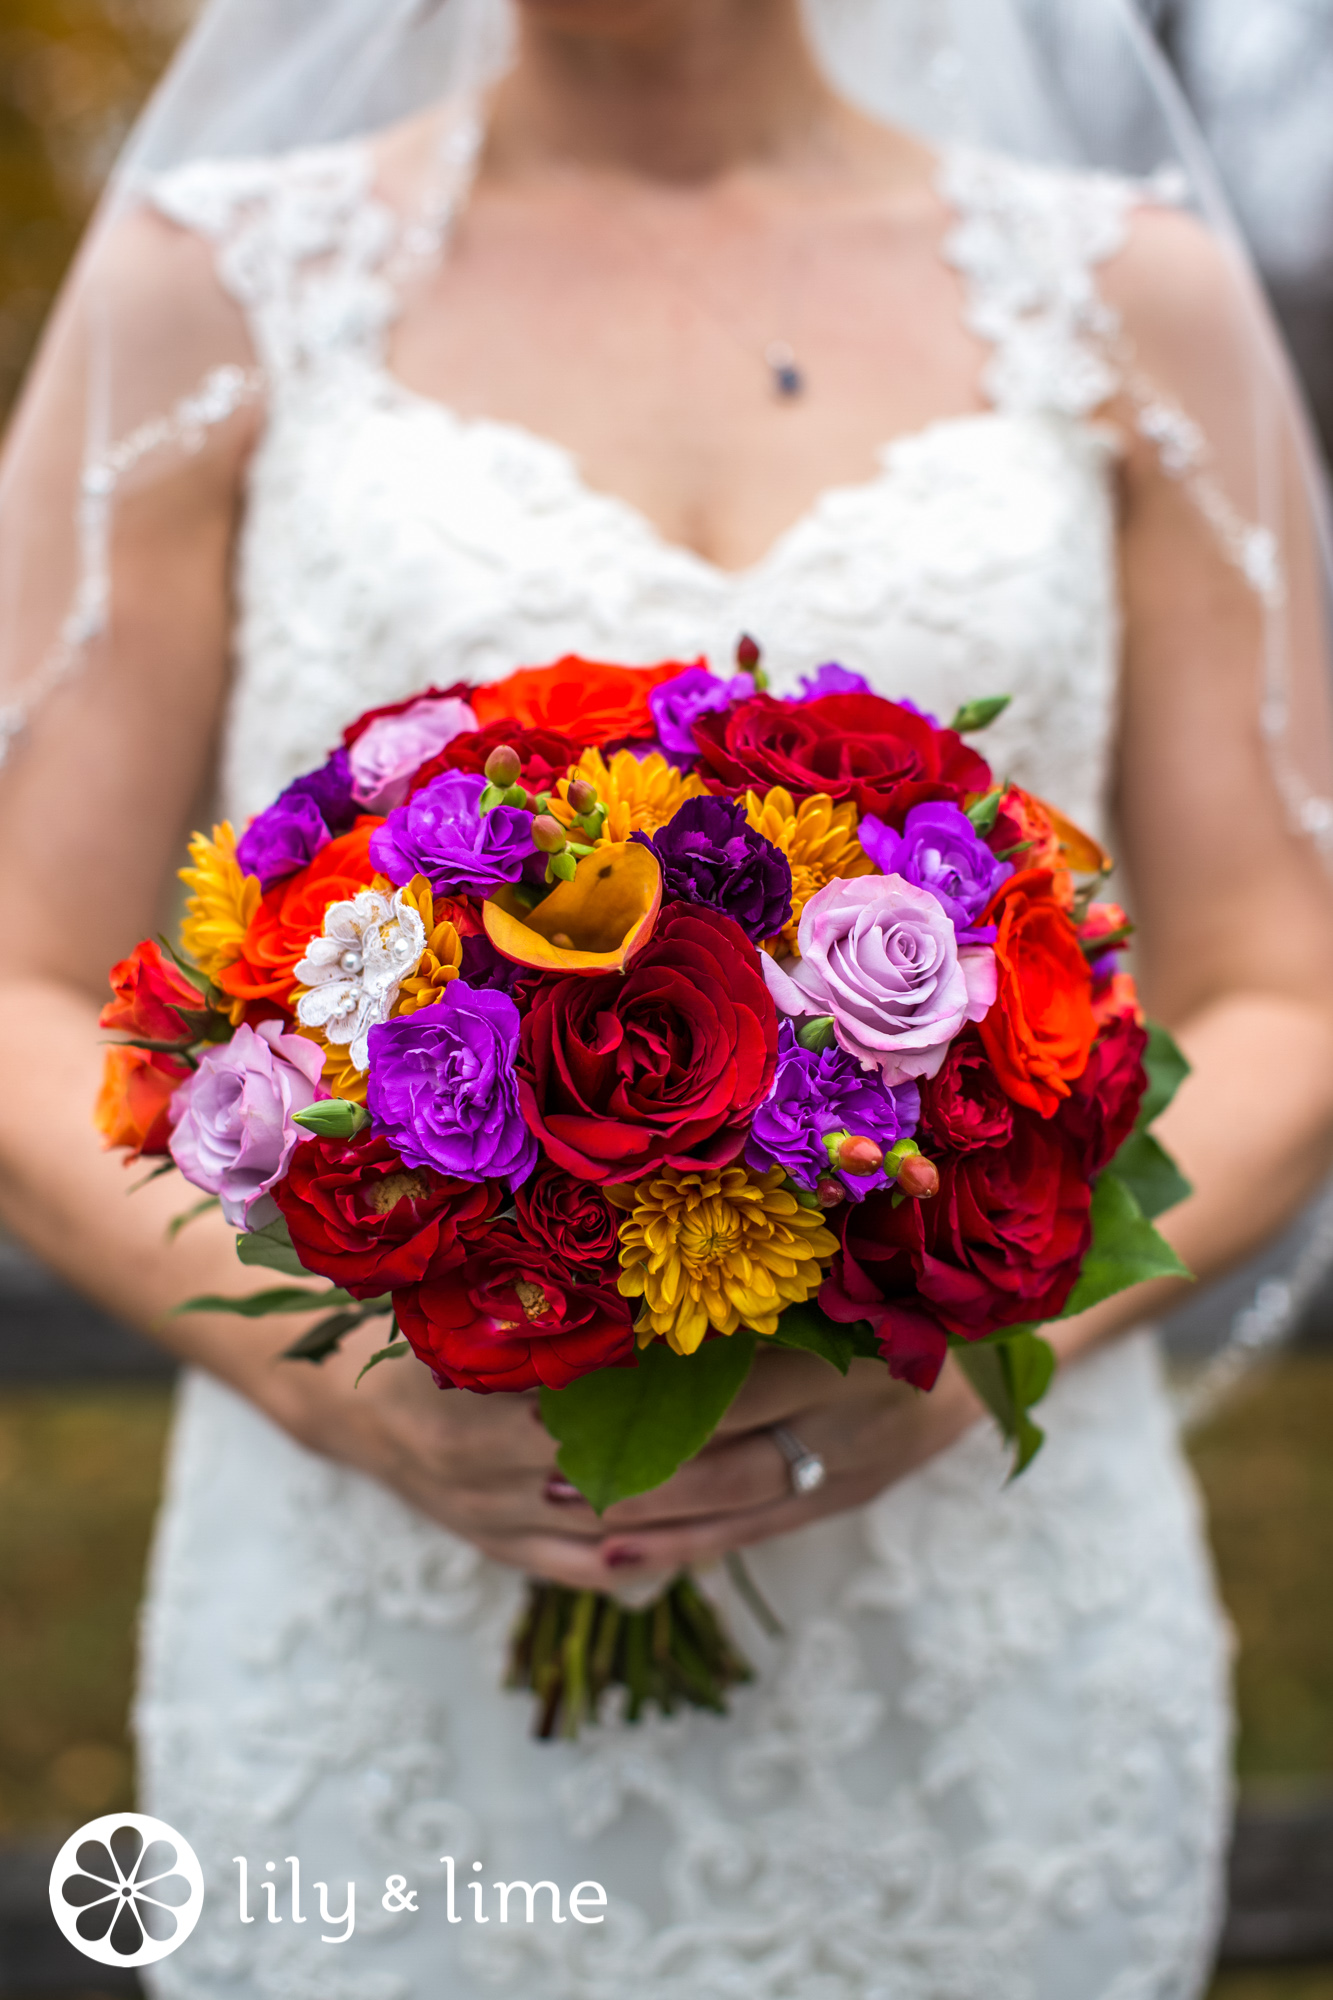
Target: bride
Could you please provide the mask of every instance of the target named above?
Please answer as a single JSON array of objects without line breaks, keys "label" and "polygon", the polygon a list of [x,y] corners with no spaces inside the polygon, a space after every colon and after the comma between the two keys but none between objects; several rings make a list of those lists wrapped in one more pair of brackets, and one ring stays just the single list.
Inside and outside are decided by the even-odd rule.
[{"label": "bride", "polygon": [[[1135,1295],[1064,1326],[1043,1456],[1015,1485],[959,1374],[923,1398],[858,1365],[847,1383],[807,1356],[765,1354],[719,1439],[667,1487],[597,1519],[562,1480],[530,1399],[440,1394],[415,1362],[353,1381],[376,1336],[318,1371],[276,1362],[267,1324],[165,1316],[186,1295],[243,1289],[228,1231],[209,1217],[166,1239],[181,1192],[160,1181],[133,1195],[89,1135],[104,968],[148,929],[200,796],[241,824],[370,704],[556,657],[727,659],[748,630],[780,692],[829,659],[946,716],[965,698],[1014,695],[985,748],[994,765],[1115,839],[1136,915],[1142,990],[1195,1066],[1163,1133],[1197,1187],[1167,1227],[1193,1269],[1211,1274],[1273,1234],[1319,1180],[1333,1122],[1333,914],[1318,847],[1330,824],[1321,573],[1298,419],[1263,317],[1183,120],[1115,0],[1087,0],[1133,56],[1148,165],[1184,163],[1174,191],[1075,168],[1082,79],[1059,79],[1004,0],[518,0],[509,43],[501,0],[215,0],[131,152],[49,337],[11,441],[0,502],[6,767],[0,787],[0,1189],[5,1220],[76,1284],[173,1345],[185,1374],[144,1626],[138,1717],[143,1803],[194,1843],[209,1886],[200,1929],[148,1976],[165,2000],[368,2000],[505,1993],[522,2000],[1191,2000],[1207,1984],[1229,1805],[1227,1642],[1145,1315],[1167,1301]],[[759,1672],[724,1722],[694,1714],[538,1746],[499,1669],[525,1572],[588,1587],[647,1587],[685,1563],[700,1567]],[[564,1921],[500,1922],[492,1881],[554,1882]],[[784,1631],[773,1638],[732,1594],[719,1559],[741,1546]],[[826,1461],[819,1492],[794,1493],[775,1425]],[[604,1921],[569,1920],[578,1884],[602,1886]]]}]

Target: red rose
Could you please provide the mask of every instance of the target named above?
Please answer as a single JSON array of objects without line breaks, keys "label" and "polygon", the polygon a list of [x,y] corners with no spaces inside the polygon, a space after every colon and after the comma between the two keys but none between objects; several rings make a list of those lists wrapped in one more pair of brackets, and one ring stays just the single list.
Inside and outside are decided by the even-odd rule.
[{"label": "red rose", "polygon": [[937,728],[912,710],[872,694],[831,695],[792,707],[765,695],[698,717],[693,729],[704,773],[730,792],[784,786],[798,802],[813,794],[827,794],[837,801],[852,798],[860,810],[900,824],[910,807],[931,800],[957,801],[965,794],[991,788],[990,767],[952,731]]},{"label": "red rose", "polygon": [[1047,1321],[1062,1312],[1091,1241],[1091,1185],[1058,1128],[1018,1111],[1011,1141],[1006,1147],[971,1152],[940,1162],[941,1188],[934,1200],[893,1203],[891,1190],[874,1192],[845,1216],[843,1247],[820,1294],[820,1306],[838,1322],[869,1321],[892,1373],[922,1389],[932,1387],[946,1358],[948,1333],[975,1341],[1005,1326]]},{"label": "red rose", "polygon": [[1133,1011],[1114,1015],[1095,1044],[1086,1067],[1059,1110],[1055,1122],[1071,1144],[1086,1176],[1094,1179],[1112,1161],[1134,1128],[1148,1080],[1143,1061],[1149,1036]]},{"label": "red rose", "polygon": [[197,1012],[204,1007],[204,998],[163,955],[159,945],[150,939],[137,944],[131,955],[111,968],[110,981],[114,997],[99,1014],[99,1026],[145,1039],[186,1043],[196,1039],[175,1010],[182,1008]]},{"label": "red rose", "polygon": [[954,1041],[937,1076],[921,1085],[921,1119],[923,1136],[943,1151],[962,1152],[1008,1144],[1013,1130],[1012,1106],[998,1081],[975,1031],[968,1029]]},{"label": "red rose", "polygon": [[980,1025],[981,1041],[1008,1096],[1047,1118],[1053,1115],[1086,1065],[1098,1029],[1092,1006],[1092,977],[1072,921],[1053,894],[1053,878],[1048,871],[1026,870],[1010,878],[991,901],[982,921],[996,924],[997,999]]},{"label": "red rose", "polygon": [[579,1179],[546,1161],[541,1163],[531,1181],[516,1191],[517,1228],[527,1242],[551,1251],[568,1266],[608,1269],[617,1263],[620,1217],[596,1185]]},{"label": "red rose", "polygon": [[559,1256],[533,1244],[504,1223],[490,1232],[483,1249],[447,1278],[395,1293],[394,1306],[398,1324],[414,1351],[444,1385],[480,1392],[521,1392],[544,1386],[559,1389],[598,1369],[633,1365],[635,1350],[631,1309],[611,1278],[599,1280],[590,1273],[572,1274]]},{"label": "red rose", "polygon": [[579,759],[583,745],[573,738],[551,728],[518,726],[501,718],[478,731],[465,733],[457,737],[417,772],[409,790],[415,793],[444,771],[454,769],[481,775],[490,752],[503,743],[515,749],[522,763],[521,781],[532,794],[553,789],[557,779],[566,775],[569,766]]},{"label": "red rose", "polygon": [[676,903],[665,910],[650,941],[623,973],[550,980],[538,988],[521,1028],[519,1088],[525,1119],[552,1161],[582,1179],[630,1183],[662,1164],[687,1170],[729,1163],[742,1149],[749,1120],[768,1092],[776,1069],[777,1017],[763,977],[758,953],[735,922],[715,912]]},{"label": "red rose", "polygon": [[396,702],[382,705],[365,712],[343,731],[343,743],[349,750],[374,722],[383,718],[399,715],[423,701],[449,699],[459,699],[471,703],[476,690],[468,682],[457,682],[443,690],[430,686]]},{"label": "red rose", "polygon": [[500,1205],[500,1191],[488,1183],[453,1180],[427,1168],[408,1169],[385,1140],[364,1131],[348,1142],[315,1136],[296,1148],[287,1176],[273,1191],[301,1261],[308,1269],[329,1278],[358,1298],[370,1298],[451,1270],[473,1250]]}]

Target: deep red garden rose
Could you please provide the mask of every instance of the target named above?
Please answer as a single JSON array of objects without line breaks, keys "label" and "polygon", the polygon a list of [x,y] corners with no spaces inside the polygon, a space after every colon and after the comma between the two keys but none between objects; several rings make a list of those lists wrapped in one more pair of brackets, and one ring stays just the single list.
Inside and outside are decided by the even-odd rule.
[{"label": "deep red garden rose", "polygon": [[602,1182],[632,1182],[662,1164],[687,1170],[728,1163],[740,1152],[752,1113],[768,1094],[776,1068],[778,1019],[761,972],[759,954],[735,922],[715,912],[675,903],[665,910],[650,941],[623,973],[555,979],[538,988],[522,1025],[519,1064],[520,1101],[530,1128],[554,1163],[581,1178]]},{"label": "deep red garden rose", "polygon": [[599,1188],[543,1160],[530,1182],[515,1192],[516,1227],[528,1242],[551,1251],[568,1266],[606,1270],[617,1264],[620,1219]]},{"label": "deep red garden rose", "polygon": [[397,1322],[416,1355],[432,1369],[441,1384],[481,1393],[526,1391],[544,1386],[559,1390],[597,1369],[632,1365],[635,1352],[631,1306],[617,1291],[614,1278],[572,1272],[561,1257],[528,1241],[508,1223],[491,1229],[483,1248],[445,1279],[394,1293]]},{"label": "deep red garden rose", "polygon": [[462,733],[420,769],[411,783],[411,791],[415,793],[444,771],[454,769],[480,775],[492,750],[504,743],[515,749],[522,763],[522,782],[532,794],[553,789],[557,779],[566,775],[569,765],[577,761],[584,744],[554,729],[520,726],[501,718],[477,731]]},{"label": "deep red garden rose", "polygon": [[372,724],[380,719],[399,715],[420,703],[433,700],[456,699],[466,701],[471,705],[476,690],[471,684],[459,681],[442,690],[431,686],[394,703],[385,704],[365,712],[343,730],[343,745],[350,749]]},{"label": "deep red garden rose", "polygon": [[1012,1140],[1003,1148],[977,1150],[940,1162],[941,1186],[934,1200],[893,1203],[891,1189],[873,1193],[845,1216],[843,1247],[818,1297],[823,1310],[840,1323],[869,1321],[892,1374],[924,1390],[933,1386],[947,1354],[947,1334],[978,1339],[999,1328],[1058,1317],[1070,1294],[1091,1241],[1091,1188],[1076,1156],[1057,1126],[1016,1111]]},{"label": "deep red garden rose", "polygon": [[991,901],[982,921],[996,924],[995,956],[998,980],[997,999],[980,1025],[981,1040],[1005,1092],[1018,1103],[1051,1118],[1086,1065],[1098,1029],[1092,1006],[1092,977],[1072,920],[1054,897],[1050,871],[1026,870],[1010,878]]},{"label": "deep red garden rose", "polygon": [[1109,1164],[1133,1130],[1148,1080],[1143,1061],[1149,1036],[1134,1012],[1124,1011],[1111,1019],[1097,1040],[1086,1067],[1057,1113],[1056,1124],[1072,1145],[1086,1175],[1094,1179]]},{"label": "deep red garden rose", "polygon": [[827,794],[837,801],[852,798],[862,812],[882,817],[898,828],[910,807],[932,800],[959,801],[964,795],[991,788],[990,768],[954,731],[937,729],[913,710],[871,694],[830,695],[794,707],[762,694],[728,709],[705,713],[693,724],[702,772],[727,791],[785,787],[798,802],[815,793]]},{"label": "deep red garden rose", "polygon": [[647,696],[661,682],[676,678],[688,663],[670,662],[639,668],[589,660],[569,654],[546,668],[523,668],[501,681],[469,689],[468,698],[483,729],[498,720],[559,732],[577,740],[580,747],[654,738],[656,731]]},{"label": "deep red garden rose", "polygon": [[928,1152],[935,1148],[950,1152],[966,1152],[982,1147],[1006,1145],[1014,1129],[1012,1104],[1002,1089],[975,1030],[968,1029],[954,1041],[937,1076],[921,1084],[921,1134]]},{"label": "deep red garden rose", "polygon": [[314,1136],[296,1148],[287,1176],[273,1191],[302,1264],[360,1298],[370,1298],[442,1274],[463,1262],[502,1203],[498,1186],[448,1178],[427,1168],[407,1169],[386,1140],[364,1131],[348,1142]]},{"label": "deep red garden rose", "polygon": [[101,1011],[99,1026],[143,1039],[187,1043],[196,1037],[182,1022],[178,1008],[197,1012],[204,1006],[203,994],[185,979],[174,965],[164,958],[159,944],[145,939],[111,969],[110,982],[114,997]]}]

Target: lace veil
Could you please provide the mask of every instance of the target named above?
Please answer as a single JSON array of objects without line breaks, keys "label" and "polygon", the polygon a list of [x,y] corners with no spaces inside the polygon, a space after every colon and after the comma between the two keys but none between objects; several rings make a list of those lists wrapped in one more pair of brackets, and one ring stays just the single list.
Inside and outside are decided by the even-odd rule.
[{"label": "lace veil", "polygon": [[[397,231],[380,268],[402,298],[440,250],[451,213],[465,191],[487,87],[502,72],[513,39],[509,0],[210,0],[124,151],[48,332],[0,465],[0,765],[21,768],[25,733],[96,671],[117,614],[116,515],[126,496],[171,479],[184,456],[214,450],[243,412],[263,412],[266,366],[200,244],[184,241],[163,261],[143,193],[146,180],[208,158],[255,159],[406,125],[420,134],[378,219]],[[1170,312],[1139,321],[1120,257],[1105,263],[1100,285],[1058,302],[1091,371],[1079,394],[1084,410],[1105,405],[1152,444],[1247,582],[1253,605],[1255,722],[1297,846],[1313,842],[1333,870],[1333,739],[1326,633],[1333,575],[1320,472],[1306,419],[1273,323],[1189,112],[1131,0],[804,0],[812,39],[834,82],[867,111],[942,145],[1005,152],[1038,165],[1102,176],[1108,202],[1174,206],[1195,219],[1186,243],[1209,287],[1207,339],[1174,326]],[[1030,317],[1029,365],[1041,372],[1041,315],[1051,305],[1000,274],[990,293],[1009,319]],[[1268,1333],[1290,1315],[1291,1285],[1263,1319]]]}]

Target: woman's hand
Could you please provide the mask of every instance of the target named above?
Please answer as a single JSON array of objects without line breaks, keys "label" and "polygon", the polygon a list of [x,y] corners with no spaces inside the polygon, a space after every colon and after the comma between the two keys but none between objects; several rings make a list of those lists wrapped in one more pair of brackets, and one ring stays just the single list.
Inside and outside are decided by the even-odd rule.
[{"label": "woman's hand", "polygon": [[[629,1574],[669,1574],[866,1502],[948,1444],[981,1413],[960,1372],[949,1368],[928,1397],[894,1383],[880,1364],[857,1362],[846,1380],[817,1358],[761,1349],[751,1376],[712,1443],[665,1486],[614,1507],[601,1519],[556,1470],[556,1445],[543,1428],[537,1397],[442,1392],[414,1359],[385,1363],[355,1388],[355,1374],[384,1334],[365,1331],[334,1360],[313,1372],[287,1364],[259,1396],[270,1414],[308,1446],[380,1479],[413,1506],[503,1564],[578,1588],[607,1588]],[[826,1461],[827,1479],[811,1496],[793,1495],[786,1462],[770,1433],[780,1423]]]}]

